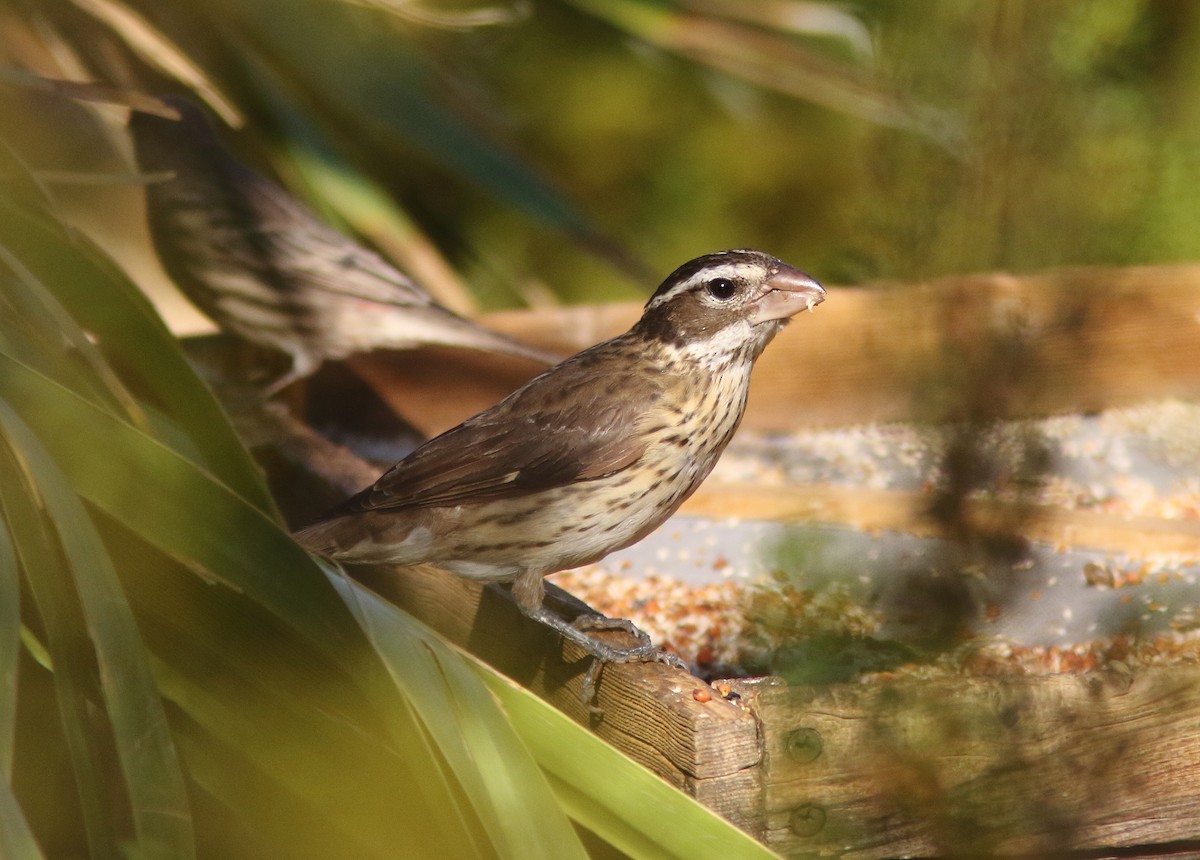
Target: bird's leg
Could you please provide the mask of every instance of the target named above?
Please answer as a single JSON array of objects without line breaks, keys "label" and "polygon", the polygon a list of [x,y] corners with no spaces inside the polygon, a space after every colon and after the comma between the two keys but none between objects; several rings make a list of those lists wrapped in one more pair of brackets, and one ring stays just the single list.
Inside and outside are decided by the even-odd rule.
[{"label": "bird's leg", "polygon": [[[661,662],[679,668],[687,668],[682,660],[675,655],[662,651],[653,643],[648,635],[629,620],[608,618],[599,614],[585,615],[570,623],[543,606],[544,589],[543,576],[527,572],[513,582],[512,591],[516,604],[524,615],[557,631],[565,638],[577,644],[595,659],[584,675],[582,693],[584,704],[591,708],[595,693],[595,682],[604,663]],[[622,648],[606,643],[584,631],[618,629],[628,632],[640,641],[637,646]]]}]

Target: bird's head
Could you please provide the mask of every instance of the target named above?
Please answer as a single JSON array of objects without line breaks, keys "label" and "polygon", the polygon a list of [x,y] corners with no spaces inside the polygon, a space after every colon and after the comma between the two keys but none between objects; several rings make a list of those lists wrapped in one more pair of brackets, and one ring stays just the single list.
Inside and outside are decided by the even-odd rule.
[{"label": "bird's head", "polygon": [[204,165],[209,172],[216,170],[229,161],[229,156],[208,113],[197,103],[183,96],[165,95],[157,98],[167,110],[159,114],[132,111],[129,122],[129,130],[133,139],[139,166],[143,171],[152,172],[165,171],[178,172],[198,163]]},{"label": "bird's head", "polygon": [[680,349],[706,364],[723,364],[734,358],[756,359],[773,337],[796,312],[812,308],[825,299],[825,290],[810,276],[763,252],[741,249],[705,255],[684,264],[668,276],[652,296],[634,330],[646,338]]}]

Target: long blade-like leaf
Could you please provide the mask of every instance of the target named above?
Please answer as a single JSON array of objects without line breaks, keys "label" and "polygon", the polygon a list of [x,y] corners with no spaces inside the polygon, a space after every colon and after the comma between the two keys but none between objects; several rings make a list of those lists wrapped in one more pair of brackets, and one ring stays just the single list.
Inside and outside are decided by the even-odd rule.
[{"label": "long blade-like leaf", "polygon": [[[253,671],[253,677],[236,677],[226,670],[214,678],[215,665],[195,662],[185,644],[180,654],[163,653],[156,663],[156,674],[163,680],[164,692],[189,718],[180,729],[182,751],[191,775],[211,794],[243,815],[248,823],[283,835],[290,826],[339,845],[342,856],[387,858],[406,832],[434,838],[430,828],[414,818],[418,814],[435,821],[434,808],[411,803],[412,786],[427,775],[360,727],[326,712],[332,698],[320,687],[309,687],[306,695],[277,688],[272,679],[275,667],[250,659],[240,668]],[[457,850],[461,842],[456,835],[448,837],[439,849]],[[417,758],[427,768],[437,767],[434,759]]]},{"label": "long blade-like leaf", "polygon": [[[25,484],[33,486],[62,552],[62,568],[27,568],[27,578],[42,607],[51,601],[78,600],[99,673],[100,688],[128,796],[139,850],[148,856],[161,854],[182,859],[194,856],[191,822],[184,783],[158,691],[151,675],[140,636],[113,566],[86,510],[54,462],[17,414],[0,398],[0,431],[23,467]],[[64,581],[52,585],[47,581],[58,576]],[[57,605],[49,611],[66,617]],[[73,651],[74,656],[87,660],[87,655]]]},{"label": "long blade-like leaf", "polygon": [[55,668],[54,686],[62,728],[78,792],[88,846],[95,857],[115,857],[118,843],[115,817],[109,803],[102,764],[104,742],[95,729],[97,720],[91,708],[96,680],[92,672],[92,656],[76,598],[59,574],[66,565],[42,514],[43,506],[29,466],[4,436],[0,434],[0,512],[8,524],[32,599],[46,633],[47,646]]},{"label": "long blade-like leaf", "polygon": [[[448,790],[436,790],[446,768],[438,753],[418,743],[424,731],[382,694],[373,698],[363,693],[387,677],[376,670],[365,640],[343,649],[339,666],[241,591],[212,586],[105,516],[106,541],[125,557],[132,574],[123,578],[151,649],[156,680],[178,718],[173,722],[188,772],[230,820],[216,825],[201,814],[201,854],[220,857],[227,853],[212,846],[213,831],[235,827],[254,845],[261,839],[274,848],[248,856],[394,856],[395,846],[410,839],[439,856],[459,856],[464,842],[457,820],[448,811],[455,800]],[[273,574],[285,582],[297,572],[277,565]],[[325,608],[334,615],[345,611],[335,597]],[[227,580],[236,583],[239,571],[230,570]]]},{"label": "long blade-like leaf", "polygon": [[[6,357],[0,355],[0,393],[37,413],[36,428],[49,448],[64,460],[64,469],[84,496],[167,553],[208,569],[287,622],[290,628],[336,663],[361,670],[361,661],[352,660],[354,632],[342,625],[340,613],[329,613],[332,587],[314,588],[312,561],[283,533],[194,466],[136,431]],[[633,764],[560,714],[529,699],[530,694],[495,685],[524,743],[553,780],[570,816],[615,844],[652,852],[650,856],[686,856],[712,844],[713,833],[723,833],[733,850],[752,851],[757,846],[648,772]],[[492,708],[456,676],[451,658],[415,634],[411,622],[373,596],[358,591],[353,602],[367,617],[371,636],[407,701],[428,695],[432,705],[421,719],[439,750],[462,780],[473,808],[487,826],[488,816],[514,815],[529,828],[534,820],[523,801],[512,807],[510,798],[537,800],[528,787],[534,783],[509,737],[469,724],[474,719],[483,724]],[[145,482],[153,478],[175,489],[158,504],[131,511],[124,481]],[[490,833],[505,846],[552,845],[562,834],[559,824],[537,835],[508,833],[493,818]],[[83,423],[92,427],[92,439],[110,453],[100,462],[73,449],[71,437],[57,428]],[[647,795],[682,815],[678,826],[665,827],[660,813],[648,814]],[[277,571],[281,562],[295,573],[285,583],[259,576],[256,567]],[[587,769],[573,768],[582,754],[594,759]],[[383,690],[376,681],[366,683],[376,702]],[[245,516],[255,523],[253,530],[238,526],[236,518]],[[472,775],[487,764],[501,774]],[[236,529],[236,554],[224,548]],[[456,716],[443,735],[438,722]],[[428,657],[417,661],[413,648],[425,649]],[[185,506],[186,517],[163,511]],[[340,591],[352,586],[337,577],[334,584]],[[189,502],[184,506],[173,498],[177,491]],[[633,824],[613,822],[614,812]],[[210,527],[196,530],[198,519]]]},{"label": "long blade-like leaf", "polygon": [[[10,270],[22,288],[10,290],[8,297],[15,311],[27,319],[30,329],[41,332],[55,332],[62,341],[60,350],[39,351],[42,356],[52,357],[76,372],[69,374],[69,380],[82,389],[85,385],[98,395],[106,397],[114,407],[123,410],[128,418],[144,427],[147,421],[138,404],[110,367],[87,334],[65,311],[42,282],[20,260],[7,246],[0,242],[0,263]],[[15,231],[11,223],[0,216],[0,228],[8,235]],[[82,357],[82,367],[77,367],[67,359],[72,355]]]},{"label": "long blade-like leaf", "polygon": [[[370,592],[341,577],[331,575],[348,606],[353,609],[396,682],[423,719],[438,747],[462,779],[496,845],[503,847],[505,856],[520,857],[551,856],[566,858],[587,856],[529,753],[503,717],[494,697],[467,671],[460,656],[422,624]],[[539,822],[536,828],[527,826],[529,817]]]},{"label": "long blade-like leaf", "polygon": [[[383,674],[364,658],[364,642],[352,619],[309,558],[276,525],[193,464],[116,417],[5,356],[0,356],[0,397],[9,397],[24,414],[32,415],[37,432],[65,466],[72,484],[110,517],[171,557],[231,587],[217,592],[241,601],[243,595],[261,607],[256,629],[272,630],[271,613],[285,622],[286,635],[315,650],[321,661],[336,666],[383,708],[395,707],[398,698]],[[396,825],[407,818],[388,811],[390,804],[412,802],[435,769],[444,767],[436,753],[423,756],[424,772],[410,772],[405,762],[367,736],[355,740],[364,730],[337,716],[339,708],[308,675],[290,686],[239,675],[263,671],[261,660],[248,659],[245,648],[226,654],[228,632],[191,628],[161,652],[159,676],[169,697],[216,741],[247,761],[249,770],[298,803],[293,810],[326,808],[333,786],[342,786],[324,820],[347,836],[347,844],[361,842],[379,856],[397,839]],[[435,824],[451,798],[432,796],[409,812]],[[226,798],[239,789],[236,774],[206,787]],[[93,779],[81,793],[88,802],[105,795]],[[463,841],[449,830],[444,853],[458,853]],[[69,427],[90,427],[85,446]],[[188,577],[201,594],[214,591],[194,577]],[[192,653],[191,644],[206,642],[206,653]],[[286,660],[302,656],[305,649],[292,647]],[[155,487],[153,504],[146,504],[145,493]],[[425,823],[427,841],[439,838]],[[276,677],[277,667],[268,666],[267,678]],[[217,679],[226,679],[224,688],[213,688]],[[425,730],[414,724],[408,735]]]},{"label": "long blade-like leaf", "polygon": [[[150,543],[250,596],[276,613],[306,639],[337,660],[352,652],[348,644],[360,640],[348,615],[328,612],[329,602],[336,599],[323,577],[299,574],[285,581],[274,574],[281,564],[290,564],[298,571],[313,570],[311,559],[273,522],[183,456],[6,355],[0,354],[0,397],[8,400],[50,451],[79,493]],[[157,497],[147,504],[146,487],[156,487]],[[78,428],[88,427],[86,442],[82,445]],[[224,576],[234,570],[240,577],[235,583]]]},{"label": "long blade-like leaf", "polygon": [[[447,689],[460,698],[443,701],[438,694],[436,677],[425,676],[414,698],[428,698],[429,718],[456,708],[463,715],[454,728],[478,735],[469,718],[496,707],[496,702],[459,676],[470,668],[499,700],[515,733],[495,732],[464,739],[486,778],[492,780],[497,797],[502,797],[508,775],[490,774],[484,755],[507,767],[523,766],[528,758],[489,750],[488,744],[520,745],[545,773],[561,807],[572,819],[630,856],[688,859],[700,856],[771,858],[777,855],[592,734],[556,709],[478,660],[446,643],[410,616],[353,582],[339,578],[343,598],[354,606],[390,665],[407,667],[425,649],[435,670],[455,675]],[[521,773],[519,784],[527,788],[536,782],[540,792],[548,783]],[[540,852],[515,856],[539,856],[547,846],[527,843],[520,850]],[[543,798],[523,794],[515,799],[522,805],[545,802]],[[551,845],[550,856],[567,856],[565,847]],[[468,660],[452,659],[455,651]]]},{"label": "long blade-like leaf", "polygon": [[184,83],[202,95],[206,101],[228,121],[236,121],[239,115],[226,96],[216,88],[211,80],[186,52],[150,24],[148,20],[126,5],[112,0],[74,0],[75,4],[108,25],[143,59],[164,73]]},{"label": "long blade-like leaf", "polygon": [[20,648],[21,625],[20,610],[20,578],[16,554],[11,535],[4,519],[0,516],[0,780],[11,783],[16,727],[17,701],[17,671]]},{"label": "long blade-like leaf", "polygon": [[476,671],[500,701],[519,734],[549,778],[570,817],[630,856],[687,859],[698,857],[776,858],[775,854],[747,834],[718,819],[715,813],[671,786],[540,699],[479,661],[475,661]]},{"label": "long blade-like leaf", "polygon": [[383,14],[336,3],[307,3],[298,15],[293,3],[273,0],[248,4],[221,0],[208,6],[229,31],[245,38],[242,51],[258,58],[257,69],[277,69],[297,93],[320,104],[325,116],[346,118],[369,134],[393,145],[402,141],[421,149],[427,156],[490,193],[546,223],[575,234],[595,238],[595,229],[581,211],[507,148],[456,112],[437,84],[437,76],[413,42],[402,38],[364,39],[361,34],[376,21],[387,21]]},{"label": "long blade-like leaf", "polygon": [[[178,424],[191,428],[193,443],[210,471],[253,504],[274,516],[275,508],[257,470],[213,396],[188,365],[175,340],[146,298],[98,249],[44,217],[4,203],[0,197],[0,227],[3,231],[4,245],[27,271],[49,290],[79,327],[93,337],[109,362],[138,377],[127,386],[155,404]],[[44,347],[62,352],[61,344],[47,339]],[[46,328],[41,336],[62,338]],[[143,359],[149,352],[156,357],[152,362]],[[103,291],[104,301],[97,301],[97,291]],[[0,322],[0,327],[15,324],[10,320]]]},{"label": "long blade-like leaf", "polygon": [[0,856],[8,860],[41,860],[45,856],[39,847],[21,809],[19,802],[7,780],[0,780]]}]

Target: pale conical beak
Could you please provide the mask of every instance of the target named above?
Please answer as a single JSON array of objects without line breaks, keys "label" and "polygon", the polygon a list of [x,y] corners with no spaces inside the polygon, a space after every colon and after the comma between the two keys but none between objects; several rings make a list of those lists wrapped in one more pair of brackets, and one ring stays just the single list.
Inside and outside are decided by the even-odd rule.
[{"label": "pale conical beak", "polygon": [[762,297],[755,301],[750,317],[751,323],[756,324],[773,320],[785,320],[802,310],[810,310],[825,299],[826,293],[823,287],[814,279],[799,270],[783,265],[778,271],[770,275],[766,282],[767,290]]}]

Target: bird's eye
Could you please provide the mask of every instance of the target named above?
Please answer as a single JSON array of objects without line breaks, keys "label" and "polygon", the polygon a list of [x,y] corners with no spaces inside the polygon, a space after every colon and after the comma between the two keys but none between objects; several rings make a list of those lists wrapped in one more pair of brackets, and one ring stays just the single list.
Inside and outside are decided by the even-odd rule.
[{"label": "bird's eye", "polygon": [[716,299],[724,301],[728,300],[733,297],[736,290],[736,286],[734,282],[728,279],[722,278],[717,278],[707,282],[706,287],[707,292]]}]

